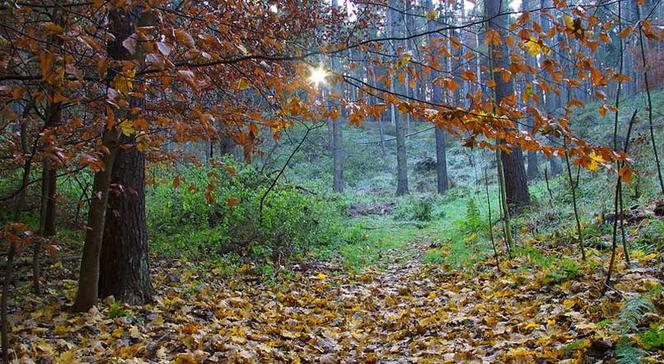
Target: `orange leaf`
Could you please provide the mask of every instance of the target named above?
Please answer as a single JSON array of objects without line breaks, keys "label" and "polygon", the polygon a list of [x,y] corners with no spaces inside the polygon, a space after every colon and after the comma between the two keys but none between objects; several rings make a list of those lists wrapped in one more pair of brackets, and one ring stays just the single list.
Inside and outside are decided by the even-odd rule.
[{"label": "orange leaf", "polygon": [[475,73],[469,70],[465,70],[461,75],[462,78],[469,81],[474,81],[476,80],[476,76]]},{"label": "orange leaf", "polygon": [[633,173],[630,167],[624,166],[619,171],[619,175],[622,180],[628,183],[629,183],[632,181]]},{"label": "orange leaf", "polygon": [[632,31],[632,28],[628,26],[619,33],[619,37],[623,39],[630,35]]}]

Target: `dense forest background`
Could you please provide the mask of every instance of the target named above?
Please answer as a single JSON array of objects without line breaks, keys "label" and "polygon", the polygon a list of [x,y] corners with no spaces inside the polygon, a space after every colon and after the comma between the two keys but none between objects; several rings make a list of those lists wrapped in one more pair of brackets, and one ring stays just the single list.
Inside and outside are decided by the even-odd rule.
[{"label": "dense forest background", "polygon": [[656,362],[664,360],[664,254],[664,186],[661,163],[664,146],[663,7],[658,0],[574,1],[436,1],[432,0],[232,1],[9,1],[0,4],[0,197],[0,245],[2,249],[2,348],[5,362],[402,362]]}]

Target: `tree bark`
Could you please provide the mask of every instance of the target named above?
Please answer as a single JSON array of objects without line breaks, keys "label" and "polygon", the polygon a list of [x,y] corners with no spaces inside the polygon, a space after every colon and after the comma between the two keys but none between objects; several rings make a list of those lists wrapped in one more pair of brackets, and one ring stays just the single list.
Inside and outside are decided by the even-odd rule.
[{"label": "tree bark", "polygon": [[73,312],[83,312],[87,311],[96,304],[98,296],[99,269],[100,255],[105,219],[106,208],[111,180],[113,165],[117,154],[119,133],[116,127],[104,132],[103,145],[110,151],[102,158],[104,169],[95,173],[93,185],[92,198],[89,209],[87,226],[80,268],[78,288],[76,299],[72,308]]},{"label": "tree bark", "polygon": [[[89,209],[86,233],[80,267],[78,289],[75,302],[72,308],[73,312],[85,312],[97,303],[99,287],[100,263],[100,256],[105,226],[105,217],[114,164],[119,148],[120,130],[114,126],[105,130],[102,137],[102,144],[107,151],[101,159],[105,168],[95,173],[91,200]],[[135,13],[138,9],[114,9],[109,15],[109,31],[114,35],[114,39],[108,43],[108,53],[111,58],[118,60],[130,60],[135,57],[123,46],[123,42],[135,31],[137,17]],[[127,110],[119,109],[114,117],[117,122],[122,119],[128,114]]]},{"label": "tree bark", "polygon": [[[396,195],[399,196],[409,194],[407,170],[407,162],[405,138],[405,127],[402,120],[403,118],[399,116],[394,105],[391,105],[392,111],[391,109],[394,125],[395,125],[396,143],[397,165],[397,186]],[[390,1],[393,6],[389,11],[391,33],[393,37],[398,37],[400,34],[400,23],[399,18],[400,16],[395,9],[399,9],[400,5],[394,1]],[[391,85],[397,94],[400,92],[403,87],[397,87],[397,78],[393,78]],[[395,54],[398,58],[400,56],[395,50]]]},{"label": "tree bark", "polygon": [[[148,247],[148,238],[145,208],[145,155],[137,149],[135,137],[122,135],[119,141],[122,146],[119,150],[112,171],[112,184],[115,188],[109,195],[109,201],[106,213],[100,264],[99,289],[99,297],[105,297],[111,295],[116,299],[129,304],[144,304],[152,301],[153,291],[150,278]],[[136,110],[143,109],[144,99],[139,96],[132,96],[129,101],[132,112],[129,118],[134,118]],[[143,13],[138,9],[134,9],[134,15],[141,25],[151,25],[150,13]],[[135,57],[143,64],[143,49],[139,45]]]},{"label": "tree bark", "polygon": [[[505,190],[507,203],[511,212],[518,212],[530,203],[524,163],[521,148],[511,147],[509,152],[500,152],[505,180]],[[493,71],[497,68],[509,69],[510,64],[508,51],[506,43],[503,40],[500,45],[494,45],[490,55],[493,66],[491,69],[493,79],[495,83],[495,103],[497,108],[501,108],[501,103],[508,97],[514,94],[514,89],[512,80],[505,81],[500,73]],[[501,9],[502,0],[485,0],[485,17],[489,28],[496,31],[500,34],[501,39],[505,39],[505,33],[508,26],[508,16],[503,14],[503,9]]]},{"label": "tree bark", "polygon": [[[150,278],[148,250],[148,239],[145,210],[145,155],[133,146],[128,149],[119,148],[112,173],[112,183],[115,188],[110,194],[105,219],[105,224],[101,251],[99,283],[99,297],[105,297],[111,295],[116,299],[129,304],[144,304],[151,301],[153,291]],[[122,136],[119,142],[124,145],[135,143],[134,138]]]},{"label": "tree bark", "polygon": [[[446,154],[446,143],[445,132],[443,129],[436,127],[435,130],[436,166],[437,186],[437,192],[440,194],[444,194],[449,189]],[[431,74],[432,88],[432,101],[436,104],[441,104],[443,101],[443,91],[442,87],[432,83],[439,75],[439,71],[433,70]],[[436,28],[435,18],[427,21],[427,30],[431,32]],[[425,7],[427,11],[433,11],[435,8],[431,0],[425,1]],[[431,43],[434,39],[430,34],[429,40]],[[436,58],[439,55],[435,54]]]},{"label": "tree bark", "polygon": [[448,176],[446,158],[446,147],[445,132],[440,128],[435,128],[436,152],[436,161],[437,183],[437,191],[440,195],[446,193],[449,187],[448,184]]}]

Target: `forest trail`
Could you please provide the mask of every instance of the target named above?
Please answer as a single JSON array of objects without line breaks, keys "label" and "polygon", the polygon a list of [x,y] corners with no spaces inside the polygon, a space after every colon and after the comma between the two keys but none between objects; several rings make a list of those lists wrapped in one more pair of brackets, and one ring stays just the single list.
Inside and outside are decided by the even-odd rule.
[{"label": "forest trail", "polygon": [[[599,294],[601,273],[586,266],[576,275],[551,283],[546,272],[524,269],[529,264],[524,257],[502,264],[503,273],[498,273],[490,262],[479,263],[470,271],[451,269],[443,265],[422,264],[422,256],[431,244],[430,239],[420,236],[406,245],[383,252],[384,267],[355,273],[330,264],[304,261],[290,273],[265,281],[245,266],[228,278],[186,261],[157,260],[153,268],[156,292],[154,304],[140,307],[114,304],[109,299],[82,316],[67,313],[67,299],[31,300],[24,316],[17,315],[14,323],[23,355],[61,360],[75,357],[84,362],[139,358],[147,362],[197,363],[202,362],[375,362],[388,363],[481,361],[492,362],[571,359],[591,356],[597,360],[609,354],[617,341],[606,327],[598,324],[604,314],[619,309],[620,298],[612,291],[602,298]],[[626,272],[617,287],[650,287],[658,282],[651,271],[637,268]],[[48,290],[61,290],[72,296],[75,281],[52,279]]]}]

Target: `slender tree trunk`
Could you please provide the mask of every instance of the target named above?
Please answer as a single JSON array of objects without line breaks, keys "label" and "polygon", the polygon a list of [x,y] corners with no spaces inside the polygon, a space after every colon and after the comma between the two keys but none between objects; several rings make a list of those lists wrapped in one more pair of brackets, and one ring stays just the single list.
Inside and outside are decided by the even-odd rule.
[{"label": "slender tree trunk", "polygon": [[116,127],[106,131],[103,138],[103,145],[110,151],[102,158],[104,169],[95,173],[91,200],[89,210],[79,276],[78,290],[75,302],[72,308],[73,312],[85,312],[97,303],[98,291],[100,256],[105,220],[105,215],[112,175],[112,171],[118,148],[119,132]]},{"label": "slender tree trunk", "polygon": [[[606,288],[610,286],[614,267],[617,244],[618,215],[624,212],[619,210],[619,196],[622,185],[622,181],[619,175],[616,182],[614,198],[614,215],[615,217],[613,222],[612,237],[612,246],[610,259],[605,284],[605,288],[603,292],[605,292]],[[625,152],[628,150],[629,142],[633,125],[637,114],[637,110],[635,110],[630,120],[623,150]],[[625,163],[621,162],[618,164],[619,169],[623,167]]]},{"label": "slender tree trunk", "polygon": [[[381,151],[381,155],[384,157],[386,156],[386,152],[385,137],[383,121],[382,113],[376,120],[378,124]],[[373,87],[377,87],[376,74],[376,69],[372,65],[371,79],[371,83]],[[373,97],[374,105],[377,104],[377,98]]]},{"label": "slender tree trunk", "polygon": [[334,191],[339,193],[343,192],[344,188],[343,169],[343,147],[342,140],[341,121],[338,119],[334,120],[331,120],[332,126],[332,144],[333,148],[332,152],[333,158],[333,187]]},{"label": "slender tree trunk", "polygon": [[500,196],[501,207],[503,222],[503,229],[507,253],[511,260],[512,256],[512,244],[511,223],[509,207],[508,208],[505,184],[505,180],[504,169],[501,156],[499,155],[504,154],[500,151],[496,151],[496,157],[498,173],[499,190]]},{"label": "slender tree trunk", "polygon": [[[445,132],[443,129],[436,127],[435,130],[436,166],[437,186],[437,191],[440,195],[446,193],[449,188],[446,153],[446,143]],[[441,87],[431,82],[432,92],[432,100],[434,104],[443,104],[443,91]],[[431,32],[436,28],[436,19],[430,19],[427,23],[427,30]],[[430,0],[425,2],[425,8],[427,11],[431,11],[435,10],[433,3]],[[437,70],[433,70],[431,74],[431,81],[432,81],[439,77],[439,73]],[[430,34],[429,41],[433,42],[434,38]],[[437,51],[434,56],[438,57]]]},{"label": "slender tree trunk", "polygon": [[573,208],[576,225],[578,242],[580,250],[582,257],[582,261],[586,259],[584,243],[584,239],[577,206],[576,192],[577,184],[575,184],[572,176],[571,167],[568,155],[566,153],[565,158],[568,175],[569,184],[572,195]]},{"label": "slender tree trunk", "polygon": [[436,161],[437,183],[437,191],[440,195],[446,193],[449,187],[448,184],[448,176],[446,158],[446,147],[445,132],[441,128],[435,127],[436,153]]},{"label": "slender tree trunk", "polygon": [[398,197],[409,193],[408,183],[407,168],[406,146],[405,141],[405,132],[404,127],[402,124],[401,118],[397,118],[396,125],[396,133],[397,155],[397,189],[396,193]]},{"label": "slender tree trunk", "polygon": [[15,242],[10,242],[4,275],[2,291],[2,298],[0,303],[1,329],[0,335],[2,342],[2,355],[4,363],[10,363],[9,356],[10,345],[9,340],[9,326],[7,318],[8,312],[8,302],[9,288],[13,279],[14,259],[17,249]]},{"label": "slender tree trunk", "polygon": [[[41,192],[40,233],[42,239],[35,239],[33,243],[33,260],[32,264],[33,282],[33,289],[36,294],[40,294],[41,290],[40,283],[41,270],[40,259],[43,238],[48,239],[56,234],[56,226],[55,222],[56,216],[56,209],[57,169],[54,162],[45,157],[42,164],[42,188]],[[45,129],[55,128],[60,124],[61,120],[62,107],[61,103],[55,103],[50,106],[45,124]]]},{"label": "slender tree trunk", "polygon": [[496,266],[499,273],[500,271],[500,263],[498,253],[493,234],[493,226],[491,205],[490,198],[488,183],[488,176],[487,169],[485,166],[484,171],[484,177],[486,197],[487,201],[488,215],[488,230],[490,239],[496,262]]},{"label": "slender tree trunk", "polygon": [[647,94],[648,114],[649,127],[650,137],[652,145],[654,157],[655,167],[657,171],[657,175],[661,194],[664,195],[664,179],[662,175],[661,166],[659,157],[657,144],[655,138],[653,122],[653,108],[648,75],[646,58],[645,53],[645,47],[643,39],[643,33],[640,22],[639,25],[639,34],[640,52],[642,60],[644,86]]},{"label": "slender tree trunk", "polygon": [[545,165],[544,174],[546,184],[546,188],[548,193],[549,200],[548,198],[549,206],[551,208],[553,208],[553,196],[552,191],[550,187],[549,179],[548,174],[548,170]]},{"label": "slender tree trunk", "polygon": [[[405,195],[409,192],[407,170],[407,162],[405,138],[405,127],[403,124],[402,118],[396,112],[394,105],[392,105],[392,110],[393,120],[395,124],[396,142],[397,166],[397,196]],[[393,0],[391,2],[394,8],[389,10],[390,24],[392,36],[397,37],[400,35],[399,17],[401,17],[395,9],[398,9],[400,5]],[[398,93],[408,85],[396,86],[397,80],[396,77],[391,84]],[[397,70],[398,73],[404,70]],[[399,56],[395,51],[395,56]]]}]

